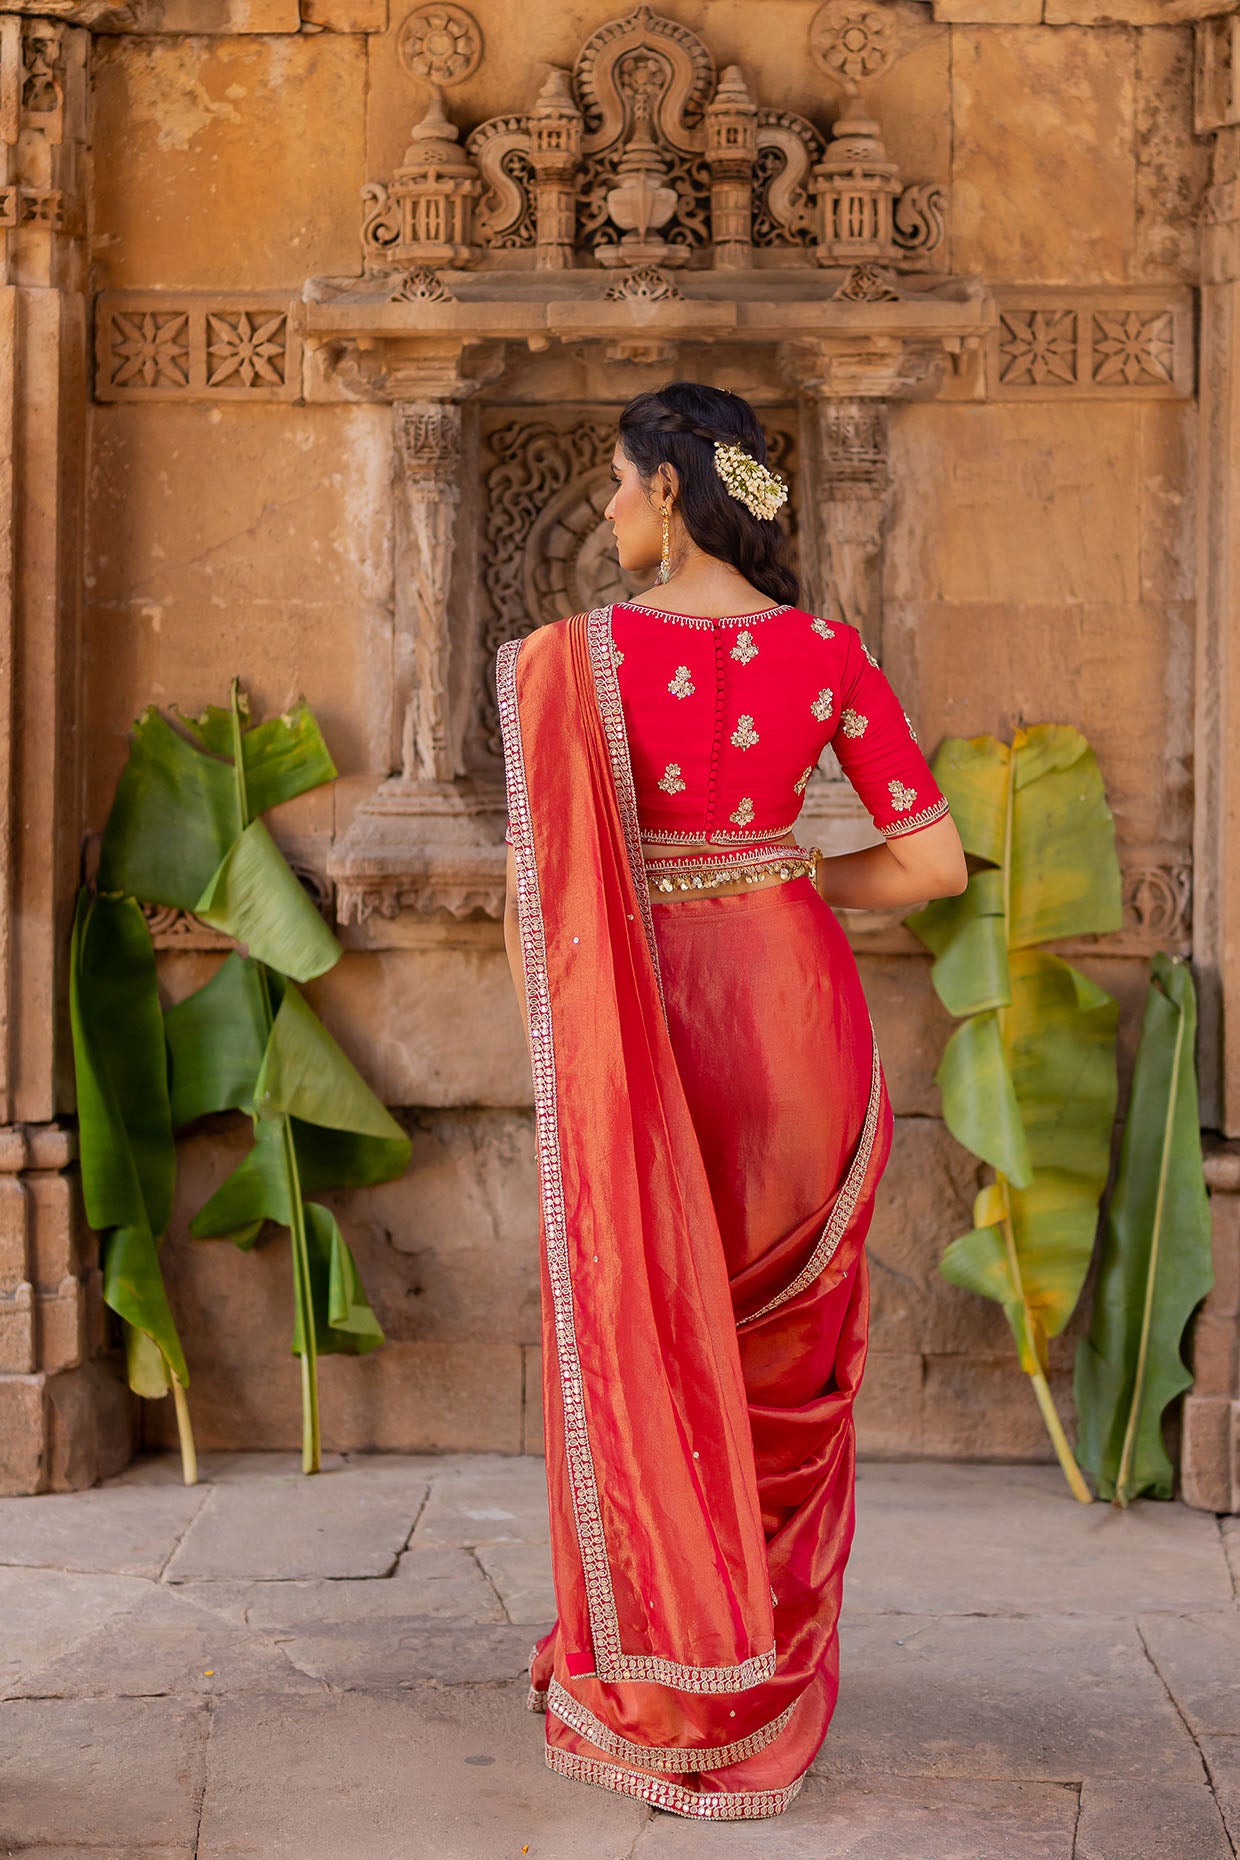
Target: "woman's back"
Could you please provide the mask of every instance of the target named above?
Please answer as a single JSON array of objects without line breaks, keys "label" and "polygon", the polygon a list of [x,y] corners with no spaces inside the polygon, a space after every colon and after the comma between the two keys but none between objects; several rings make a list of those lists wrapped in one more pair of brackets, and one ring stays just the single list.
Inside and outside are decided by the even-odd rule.
[{"label": "woman's back", "polygon": [[612,634],[642,836],[646,840],[738,844],[788,833],[797,821],[807,782],[829,742],[880,831],[892,836],[926,825],[947,810],[897,698],[853,627],[782,603],[748,615],[719,618],[679,615],[638,603],[616,604],[611,611]]}]

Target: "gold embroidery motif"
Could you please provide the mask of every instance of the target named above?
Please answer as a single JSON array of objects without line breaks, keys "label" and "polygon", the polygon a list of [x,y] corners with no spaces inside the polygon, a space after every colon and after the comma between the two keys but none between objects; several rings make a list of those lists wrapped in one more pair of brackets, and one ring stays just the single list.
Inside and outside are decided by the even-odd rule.
[{"label": "gold embroidery motif", "polygon": [[759,648],[747,628],[740,632],[736,643],[731,650],[729,656],[743,664],[747,663],[757,656]]},{"label": "gold embroidery motif", "polygon": [[915,743],[918,742],[917,734],[914,728],[912,721],[909,717],[907,711],[902,711],[910,736]]},{"label": "gold embroidery motif", "polygon": [[894,810],[899,813],[907,813],[917,798],[917,791],[907,786],[898,780],[888,781],[888,788]]},{"label": "gold embroidery motif", "polygon": [[613,656],[615,665],[618,666],[622,664],[624,660],[624,655],[621,649],[617,647],[613,647]]},{"label": "gold embroidery motif", "polygon": [[817,617],[812,621],[811,630],[825,639],[835,638],[835,630],[822,617]]},{"label": "gold embroidery motif", "polygon": [[684,790],[687,784],[681,777],[681,766],[675,762],[669,762],[657,784],[660,789],[669,794],[675,794]]},{"label": "gold embroidery motif", "polygon": [[696,688],[692,681],[689,667],[683,664],[676,667],[675,672],[667,687],[669,691],[678,698],[684,698],[693,693]]},{"label": "gold embroidery motif", "polygon": [[551,1714],[596,1747],[631,1764],[678,1773],[695,1772],[724,1768],[757,1754],[775,1740],[788,1723],[798,1702],[797,1698],[768,1723],[742,1739],[716,1746],[641,1745],[613,1730],[584,1704],[576,1699],[553,1677],[544,1696]]},{"label": "gold embroidery motif", "polygon": [[617,1764],[582,1756],[548,1743],[544,1751],[545,1765],[563,1776],[645,1801],[688,1818],[720,1820],[760,1819],[783,1812],[805,1784],[804,1774],[784,1786],[767,1790],[702,1792],[654,1775],[647,1776]]},{"label": "gold embroidery motif", "polygon": [[729,815],[729,819],[734,823],[741,826],[748,825],[754,818],[754,805],[751,797],[746,796],[741,799],[736,810]]},{"label": "gold embroidery motif", "polygon": [[830,688],[823,687],[819,692],[817,697],[810,706],[813,716],[820,721],[825,721],[831,716],[833,707],[833,693]]},{"label": "gold embroidery motif", "polygon": [[813,772],[813,764],[804,770],[802,774],[793,785],[794,791],[799,794],[803,793],[810,778]]},{"label": "gold embroidery motif", "polygon": [[853,739],[860,738],[864,733],[868,724],[868,718],[853,708],[849,707],[842,712],[841,719],[841,727],[845,736]]},{"label": "gold embroidery motif", "polygon": [[861,647],[861,651],[872,668],[879,669],[879,663],[862,641]]},{"label": "gold embroidery motif", "polygon": [[759,734],[754,727],[754,718],[747,713],[741,715],[730,739],[733,744],[743,750],[755,745],[759,740]]}]

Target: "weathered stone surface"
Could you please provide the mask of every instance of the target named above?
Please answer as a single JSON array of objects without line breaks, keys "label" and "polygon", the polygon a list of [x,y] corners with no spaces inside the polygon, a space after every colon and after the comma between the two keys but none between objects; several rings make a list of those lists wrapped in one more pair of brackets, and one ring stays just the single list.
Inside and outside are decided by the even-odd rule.
[{"label": "weathered stone surface", "polygon": [[470,1687],[450,1697],[433,1688],[375,1699],[348,1693],[320,1703],[228,1699],[216,1709],[198,1860],[222,1860],[250,1846],[269,1860],[325,1860],[334,1853],[355,1860],[389,1860],[418,1840],[436,1860],[478,1860],[481,1854],[519,1853],[522,1845],[579,1860],[610,1860],[629,1849],[649,1813],[643,1805],[591,1790],[588,1815],[582,1812],[582,1795],[546,1770],[541,1756],[542,1719],[523,1712],[525,1680],[500,1687]]},{"label": "weathered stone surface", "polygon": [[528,1543],[512,1544],[492,1542],[478,1545],[477,1557],[499,1596],[508,1619],[515,1623],[530,1623],[548,1627],[557,1615],[551,1572],[549,1545]]},{"label": "weathered stone surface", "polygon": [[306,1623],[280,1632],[281,1651],[304,1674],[338,1689],[368,1691],[433,1684],[440,1686],[468,1686],[504,1682],[527,1672],[532,1631],[526,1624],[427,1623],[420,1614],[391,1614],[362,1621]]},{"label": "weathered stone surface", "polygon": [[745,1860],[819,1860],[827,1853],[835,1860],[991,1860],[1007,1846],[1023,1860],[1070,1860],[1077,1805],[1076,1790],[1053,1784],[968,1782],[940,1778],[885,1780],[821,1777],[812,1774],[808,1783],[786,1811],[776,1819],[732,1824],[695,1823],[657,1814],[635,1850],[635,1860]]},{"label": "weathered stone surface", "polygon": [[267,1632],[349,1622],[386,1622],[396,1618],[503,1624],[506,1614],[495,1591],[472,1552],[458,1545],[419,1544],[401,1555],[393,1572],[379,1579],[346,1579],[209,1581],[186,1583],[182,1590],[199,1608],[208,1608],[229,1621]]},{"label": "weathered stone surface", "polygon": [[75,1571],[99,1571],[156,1577],[164,1567],[190,1523],[208,1497],[208,1488],[162,1485],[155,1491],[110,1483],[106,1488],[54,1495],[50,1502],[33,1506],[19,1498],[0,1501],[0,1564],[36,1566]]},{"label": "weathered stone surface", "polygon": [[[98,287],[254,288],[285,286],[296,292],[307,275],[356,269],[359,190],[363,182],[362,127],[365,120],[366,41],[325,33],[287,37],[105,39],[97,42],[94,61],[95,257]],[[212,237],[204,240],[186,202],[210,199]],[[335,125],[329,140],[319,133],[327,121]],[[298,659],[309,670],[311,654]]]},{"label": "weathered stone surface", "polygon": [[943,22],[969,24],[1029,25],[1041,23],[1042,15],[1042,0],[931,0],[935,19]]},{"label": "weathered stone surface", "polygon": [[[927,1469],[916,1463],[869,1463],[860,1466],[857,1486],[858,1526],[848,1570],[848,1607],[874,1613],[916,1610],[918,1596],[929,1589],[947,1614],[1071,1614],[1128,1616],[1168,1611],[1160,1630],[1168,1646],[1180,1644],[1180,1610],[1225,1609],[1231,1600],[1231,1581],[1214,1522],[1176,1505],[1141,1502],[1122,1512],[1100,1504],[1082,1506],[1072,1499],[1058,1467],[939,1466],[934,1470],[936,1502],[928,1511],[923,1507]],[[994,1504],[995,1480],[1002,1481],[1003,1505]],[[970,1545],[968,1559],[960,1560],[960,1542]],[[1185,1657],[1195,1663],[1195,1642]]]},{"label": "weathered stone surface", "polygon": [[1240,1838],[1240,1740],[1228,1737],[1208,1737],[1202,1741],[1202,1751],[1210,1780],[1215,1791],[1233,1847]]},{"label": "weathered stone surface", "polygon": [[0,1647],[0,1691],[24,1681],[113,1618],[125,1616],[137,1608],[148,1591],[145,1582],[121,1575],[85,1575],[33,1568],[0,1568],[0,1617],[5,1625]]},{"label": "weathered stone surface", "polygon": [[526,1345],[523,1350],[524,1383],[522,1453],[542,1456],[545,1452],[544,1423],[542,1400],[542,1350],[540,1345]]},{"label": "weathered stone surface", "polygon": [[1237,1405],[1224,1396],[1200,1396],[1190,1393],[1183,1403],[1180,1466],[1180,1477],[1185,1503],[1205,1511],[1222,1512],[1231,1510],[1233,1503],[1232,1466],[1233,1416]]},{"label": "weathered stone surface", "polygon": [[182,1582],[218,1577],[280,1579],[307,1577],[381,1576],[392,1570],[412,1531],[426,1496],[427,1484],[422,1472],[378,1481],[361,1470],[348,1468],[308,1478],[298,1475],[250,1486],[216,1485],[167,1566],[167,1581]]},{"label": "weathered stone surface", "polygon": [[418,1520],[413,1546],[438,1543],[490,1544],[545,1543],[549,1535],[545,1467],[540,1459],[524,1456],[510,1458],[481,1458],[473,1465],[463,1465],[434,1480],[428,1501]]},{"label": "weathered stone surface", "polygon": [[0,1708],[0,1836],[9,1850],[51,1845],[82,1845],[136,1854],[151,1846],[176,1843],[191,1854],[197,1826],[208,1725],[206,1709],[170,1699],[29,1700],[9,1702]]},{"label": "weathered stone surface", "polygon": [[1168,27],[1156,19],[1136,37],[1136,100],[1135,123],[1136,177],[1135,275],[1144,278],[1195,279],[1198,264],[1197,223],[1209,174],[1209,147],[1194,131],[1192,107],[1193,36],[1190,26]]},{"label": "weathered stone surface", "polygon": [[1009,33],[961,28],[953,34],[952,92],[955,127],[953,166],[953,257],[956,268],[1026,282],[1120,281],[1128,275],[1133,238],[1135,52],[1129,35],[1035,29]]},{"label": "weathered stone surface", "polygon": [[1138,1852],[1143,1860],[1219,1860],[1229,1860],[1231,1850],[1217,1803],[1206,1783],[1166,1785],[1127,1781],[1119,1784],[1088,1778],[1081,1793],[1081,1812],[1073,1860],[1130,1860]]},{"label": "weathered stone surface", "polygon": [[37,1375],[10,1375],[0,1379],[0,1495],[35,1493],[46,1486],[45,1378]]},{"label": "weathered stone surface", "polygon": [[1189,1615],[1145,1617],[1140,1625],[1150,1656],[1194,1734],[1240,1735],[1240,1674],[1237,1670],[1237,1654],[1240,1649],[1240,1624],[1231,1605]]},{"label": "weathered stone surface", "polygon": [[[841,1628],[841,1699],[818,1765],[830,1778],[849,1775],[983,1776],[993,1780],[1079,1781],[1085,1775],[1192,1783],[1201,1779],[1197,1749],[1147,1660],[1133,1624],[1045,1617],[1034,1619],[863,1615],[846,1613]],[[890,1733],[892,1699],[899,1699],[899,1738]]]},{"label": "weathered stone surface", "polygon": [[119,1472],[132,1453],[136,1434],[136,1404],[126,1385],[123,1367],[117,1357],[103,1357],[48,1376],[45,1384],[47,1408],[47,1485],[52,1492],[73,1492]]},{"label": "weathered stone surface", "polygon": [[919,1352],[900,1353],[871,1348],[855,1408],[858,1448],[860,1456],[918,1453],[923,1449],[925,1360]]}]

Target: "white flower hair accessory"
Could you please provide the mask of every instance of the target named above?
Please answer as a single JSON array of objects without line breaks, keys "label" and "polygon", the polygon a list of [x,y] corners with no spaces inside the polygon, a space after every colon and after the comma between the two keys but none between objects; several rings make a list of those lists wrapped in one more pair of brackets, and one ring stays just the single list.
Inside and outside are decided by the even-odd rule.
[{"label": "white flower hair accessory", "polygon": [[716,441],[714,445],[714,462],[716,471],[731,495],[746,505],[753,515],[762,519],[772,519],[788,497],[788,486],[783,480],[738,445]]}]

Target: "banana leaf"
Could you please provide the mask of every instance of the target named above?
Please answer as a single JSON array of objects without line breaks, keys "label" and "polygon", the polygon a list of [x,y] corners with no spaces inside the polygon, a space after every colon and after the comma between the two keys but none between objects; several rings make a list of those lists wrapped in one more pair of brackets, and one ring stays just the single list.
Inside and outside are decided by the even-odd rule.
[{"label": "banana leaf", "polygon": [[1169,1403],[1193,1381],[1180,1352],[1188,1320],[1213,1283],[1209,1204],[1203,1175],[1194,1053],[1197,1002],[1189,968],[1159,953],[1153,960],[1116,1180],[1108,1212],[1089,1332],[1077,1348],[1074,1391],[1080,1416],[1080,1461],[1095,1479],[1098,1495],[1124,1506],[1145,1492],[1167,1500],[1173,1495],[1173,1468],[1163,1443],[1162,1420]]},{"label": "banana leaf", "polygon": [[332,968],[342,949],[260,819],[250,822],[231,845],[192,908],[196,917],[245,945],[252,958],[304,982]]},{"label": "banana leaf", "polygon": [[987,865],[973,872],[964,894],[935,902],[905,920],[935,957],[931,979],[946,1008],[959,1019],[936,1073],[945,1121],[955,1137],[997,1172],[974,1205],[974,1229],[950,1244],[940,1265],[945,1279],[1000,1302],[1013,1329],[1022,1368],[1029,1374],[1064,1472],[1078,1498],[1089,1498],[1050,1398],[1046,1342],[1068,1322],[1086,1278],[1108,1166],[1117,1088],[1115,1051],[1118,1004],[1065,961],[1034,946],[1045,940],[1116,929],[1123,918],[1113,824],[1096,761],[1082,735],[1068,726],[1042,725],[1016,732],[1010,747],[991,737],[945,740],[933,762],[967,851]]},{"label": "banana leaf", "polygon": [[181,1392],[189,1383],[188,1369],[162,1277],[158,1248],[171,1216],[175,1160],[153,946],[145,919],[133,899],[91,895],[83,888],[78,897],[70,954],[70,1017],[77,1086],[81,1182],[87,1219],[101,1239],[103,1299],[123,1320],[129,1385],[140,1395],[152,1399],[174,1392],[187,1483],[195,1477],[192,1432]]}]

